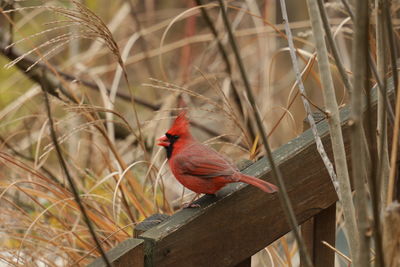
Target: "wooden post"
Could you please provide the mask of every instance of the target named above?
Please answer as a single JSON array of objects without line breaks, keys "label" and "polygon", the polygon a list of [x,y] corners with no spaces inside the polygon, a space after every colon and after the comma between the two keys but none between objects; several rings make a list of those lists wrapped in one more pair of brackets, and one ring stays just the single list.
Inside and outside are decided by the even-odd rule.
[{"label": "wooden post", "polygon": [[233,267],[251,267],[251,257],[248,258],[236,265]]},{"label": "wooden post", "polygon": [[[309,254],[312,260],[314,257],[314,218],[316,217],[312,217],[301,225],[301,233],[303,238]],[[302,266],[305,264],[301,263],[301,267]]]},{"label": "wooden post", "polygon": [[322,244],[322,241],[326,241],[333,246],[335,246],[336,234],[336,203],[328,208],[322,211],[314,217],[314,234],[313,261],[315,267],[333,267],[335,255],[333,250]]},{"label": "wooden post", "polygon": [[334,267],[334,252],[329,248],[323,245],[321,241],[325,241],[333,246],[335,245],[336,229],[336,205],[334,204],[322,211],[309,220],[302,224],[301,228],[303,237],[305,241],[308,251],[315,267]]}]

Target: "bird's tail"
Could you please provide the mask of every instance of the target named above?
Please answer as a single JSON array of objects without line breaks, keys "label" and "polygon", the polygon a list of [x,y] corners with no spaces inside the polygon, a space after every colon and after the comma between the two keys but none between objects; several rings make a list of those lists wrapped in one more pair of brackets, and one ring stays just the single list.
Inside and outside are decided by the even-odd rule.
[{"label": "bird's tail", "polygon": [[242,182],[255,186],[267,193],[273,193],[277,191],[278,191],[278,187],[272,184],[260,179],[241,173],[240,172],[239,181]]}]

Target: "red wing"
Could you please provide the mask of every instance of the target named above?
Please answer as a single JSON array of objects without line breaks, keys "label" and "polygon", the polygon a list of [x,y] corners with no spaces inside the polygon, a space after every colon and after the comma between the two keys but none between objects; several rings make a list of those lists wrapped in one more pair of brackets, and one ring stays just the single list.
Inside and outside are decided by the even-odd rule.
[{"label": "red wing", "polygon": [[236,171],[236,167],[229,162],[221,155],[212,149],[200,144],[197,144],[189,147],[174,157],[174,164],[178,166],[182,174],[190,175],[205,178],[212,178],[220,176],[230,176]]}]

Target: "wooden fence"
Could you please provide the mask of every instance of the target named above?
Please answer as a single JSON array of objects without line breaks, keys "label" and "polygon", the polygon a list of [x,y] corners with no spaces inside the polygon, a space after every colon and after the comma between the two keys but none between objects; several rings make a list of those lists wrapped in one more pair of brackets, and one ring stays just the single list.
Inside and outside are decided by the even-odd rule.
[{"label": "wooden fence", "polygon": [[[169,217],[156,215],[147,219],[137,226],[135,238],[127,240],[109,251],[108,255],[115,266],[171,266],[175,267],[186,266],[234,266],[241,267],[250,266],[251,262],[250,257],[287,233],[291,231],[278,198],[278,194],[267,194],[251,186],[236,184],[225,188],[218,193],[217,197],[205,196],[196,202],[203,208],[184,209]],[[302,232],[315,266],[329,267],[334,265],[334,253],[320,242],[324,240],[335,246],[335,222],[337,197],[325,167],[317,151],[311,131],[307,130],[301,135],[274,151],[273,155],[282,172],[297,219],[302,226]],[[271,181],[269,164],[265,158],[244,169],[245,173]],[[327,153],[333,160],[327,121],[316,124]],[[348,124],[349,114],[348,108],[342,108],[341,115],[343,134],[347,155],[349,155],[350,137]],[[103,260],[99,258],[89,265],[91,267],[104,266]],[[376,110],[376,95],[372,101],[374,110]]]}]

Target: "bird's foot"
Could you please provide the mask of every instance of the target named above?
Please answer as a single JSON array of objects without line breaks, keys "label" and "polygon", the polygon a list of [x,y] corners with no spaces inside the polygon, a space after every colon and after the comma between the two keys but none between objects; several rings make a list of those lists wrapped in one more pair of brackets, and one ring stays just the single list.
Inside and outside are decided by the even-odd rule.
[{"label": "bird's foot", "polygon": [[183,209],[188,208],[200,208],[202,207],[198,204],[192,203],[194,202],[190,202],[188,203],[184,203],[182,207]]}]

